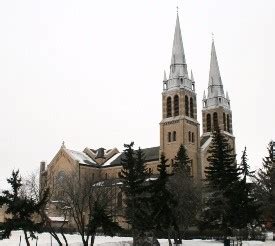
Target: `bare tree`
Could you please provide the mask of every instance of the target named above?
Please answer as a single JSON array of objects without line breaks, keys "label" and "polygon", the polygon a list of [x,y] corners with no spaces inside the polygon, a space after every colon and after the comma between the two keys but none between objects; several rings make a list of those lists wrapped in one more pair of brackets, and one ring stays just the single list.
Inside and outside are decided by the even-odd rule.
[{"label": "bare tree", "polygon": [[[99,227],[102,228],[104,233],[113,235],[114,231],[119,229],[118,225],[113,220],[111,216],[112,200],[114,199],[113,194],[112,182],[103,181],[95,183],[89,175],[84,174],[80,176],[76,172],[72,172],[63,175],[58,181],[58,188],[60,192],[60,198],[65,206],[69,208],[74,223],[81,236],[82,242],[84,246],[92,245],[93,245],[96,232]],[[102,220],[106,223],[101,224]]]}]

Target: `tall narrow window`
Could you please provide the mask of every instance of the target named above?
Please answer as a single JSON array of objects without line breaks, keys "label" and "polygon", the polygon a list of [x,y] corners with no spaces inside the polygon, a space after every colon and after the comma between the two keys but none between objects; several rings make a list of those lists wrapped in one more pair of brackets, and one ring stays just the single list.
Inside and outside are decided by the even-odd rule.
[{"label": "tall narrow window", "polygon": [[180,96],[176,95],[174,97],[174,116],[178,116],[179,114],[179,97]]},{"label": "tall narrow window", "polygon": [[176,131],[173,131],[173,141],[176,141]]},{"label": "tall narrow window", "polygon": [[194,143],[194,133],[192,131],[192,143]]},{"label": "tall narrow window", "polygon": [[206,119],[207,123],[207,132],[211,132],[211,115],[209,114],[207,114],[207,121]]},{"label": "tall narrow window", "polygon": [[217,112],[214,112],[213,117],[214,130],[217,130],[218,128],[218,116]]},{"label": "tall narrow window", "polygon": [[225,113],[223,113],[223,119],[224,131],[227,131],[226,116]]},{"label": "tall narrow window", "polygon": [[190,98],[190,117],[193,118],[194,118],[194,113],[193,102],[193,98]]},{"label": "tall narrow window", "polygon": [[189,101],[188,96],[185,96],[185,115],[188,116],[189,116]]},{"label": "tall narrow window", "polygon": [[171,142],[171,132],[168,132],[168,142]]},{"label": "tall narrow window", "polygon": [[227,126],[228,132],[232,133],[231,132],[230,121],[230,116],[228,113],[227,118]]},{"label": "tall narrow window", "polygon": [[188,135],[188,139],[190,143],[191,141],[191,132],[189,130]]},{"label": "tall narrow window", "polygon": [[172,106],[171,97],[168,97],[167,100],[167,117],[171,117],[172,115]]}]

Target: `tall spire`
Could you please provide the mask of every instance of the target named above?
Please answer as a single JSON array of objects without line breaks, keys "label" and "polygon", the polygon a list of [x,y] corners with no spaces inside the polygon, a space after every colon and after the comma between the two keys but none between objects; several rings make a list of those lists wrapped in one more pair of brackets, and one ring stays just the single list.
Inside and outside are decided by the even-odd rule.
[{"label": "tall spire", "polygon": [[220,96],[224,97],[224,93],[223,86],[220,73],[217,57],[216,52],[214,41],[214,39],[212,39],[211,57],[210,66],[209,78],[208,89],[208,98],[217,97],[215,96]]},{"label": "tall spire", "polygon": [[177,14],[176,23],[174,36],[172,52],[171,60],[170,73],[170,77],[184,76],[188,77],[188,73],[186,63],[185,55],[183,45],[181,30],[180,25],[178,12]]}]

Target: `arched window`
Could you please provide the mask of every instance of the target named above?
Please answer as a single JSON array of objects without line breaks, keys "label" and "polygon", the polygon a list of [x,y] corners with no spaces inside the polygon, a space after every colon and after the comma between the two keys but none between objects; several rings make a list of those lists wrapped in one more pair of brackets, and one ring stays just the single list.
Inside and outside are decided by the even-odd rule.
[{"label": "arched window", "polygon": [[213,117],[214,130],[217,130],[218,128],[218,116],[217,112],[214,112]]},{"label": "arched window", "polygon": [[174,97],[174,116],[178,116],[179,114],[179,97],[180,96],[176,95]]},{"label": "arched window", "polygon": [[223,119],[224,131],[227,131],[226,116],[225,113],[223,113]]},{"label": "arched window", "polygon": [[118,208],[122,208],[122,192],[120,191],[117,196],[117,204]]},{"label": "arched window", "polygon": [[188,96],[185,96],[185,115],[188,116],[189,116],[189,101]]},{"label": "arched window", "polygon": [[211,132],[211,127],[212,129],[211,124],[211,115],[209,114],[207,114],[207,121],[206,119],[207,123],[207,132]]},{"label": "arched window", "polygon": [[171,117],[172,115],[172,104],[171,97],[168,97],[167,100],[167,117]]},{"label": "arched window", "polygon": [[188,139],[190,143],[191,141],[191,132],[189,130],[188,135]]},{"label": "arched window", "polygon": [[228,132],[232,133],[231,132],[230,121],[230,116],[228,113],[227,118],[227,126]]},{"label": "arched window", "polygon": [[173,131],[173,141],[176,141],[176,131]]},{"label": "arched window", "polygon": [[171,142],[171,132],[168,132],[168,142]]},{"label": "arched window", "polygon": [[190,98],[190,117],[193,118],[194,118],[194,113],[193,102],[193,98]]}]

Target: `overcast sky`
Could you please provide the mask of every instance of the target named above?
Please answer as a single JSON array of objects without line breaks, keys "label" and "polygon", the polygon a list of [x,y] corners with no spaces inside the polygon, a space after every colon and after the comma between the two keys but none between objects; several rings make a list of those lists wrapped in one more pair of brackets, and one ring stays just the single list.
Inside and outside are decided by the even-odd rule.
[{"label": "overcast sky", "polygon": [[0,1],[0,111],[1,115],[0,148],[0,188],[5,186],[5,180],[14,168],[19,168],[24,175],[38,168],[41,160],[51,161],[64,140],[67,148],[81,151],[86,147],[94,148],[105,147],[106,149],[116,147],[122,152],[124,143],[135,141],[136,145],[145,148],[159,145],[159,123],[161,119],[161,99],[163,70],[169,71],[174,30],[176,19],[176,6],[178,5],[184,46],[188,67],[193,70],[197,91],[199,121],[201,121],[201,114],[203,90],[207,90],[212,32],[214,33],[217,54],[224,87],[229,93],[233,115],[233,131],[236,138],[238,161],[244,147],[247,146],[250,164],[255,168],[261,166],[261,159],[266,153],[266,146],[271,139],[275,139],[275,101],[274,97],[275,81],[275,0],[177,0],[140,0],[136,1],[124,0],[93,1],[89,0],[14,0],[12,1]]}]

